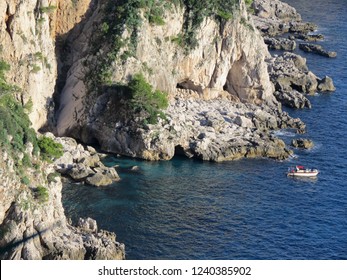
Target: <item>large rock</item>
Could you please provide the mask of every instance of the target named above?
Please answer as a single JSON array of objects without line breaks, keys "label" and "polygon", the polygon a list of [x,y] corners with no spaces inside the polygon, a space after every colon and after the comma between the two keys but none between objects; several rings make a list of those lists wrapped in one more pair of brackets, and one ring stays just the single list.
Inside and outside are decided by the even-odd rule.
[{"label": "large rock", "polygon": [[87,184],[98,187],[102,187],[111,185],[113,182],[109,177],[101,173],[96,173],[90,177],[87,178],[86,181]]},{"label": "large rock", "polygon": [[269,71],[270,77],[275,85],[276,90],[282,90],[289,91],[293,89],[297,90],[304,93],[313,93],[317,90],[318,82],[318,77],[308,70],[306,64],[306,60],[298,55],[286,52],[283,55],[275,57],[268,61],[269,65]]},{"label": "large rock", "polygon": [[296,44],[295,40],[292,40],[284,38],[278,38],[264,37],[264,41],[266,45],[267,44],[269,49],[291,51],[295,50],[296,46]]},{"label": "large rock", "polygon": [[76,181],[80,181],[84,180],[91,175],[94,174],[94,171],[90,168],[87,166],[83,164],[75,164],[67,173],[72,179]]},{"label": "large rock", "polygon": [[319,80],[318,81],[318,87],[317,87],[319,91],[323,91],[324,92],[329,91],[331,92],[336,90],[335,86],[334,85],[333,81],[329,76],[325,76],[323,79]]},{"label": "large rock", "polygon": [[289,36],[290,40],[291,38],[292,40],[297,39],[305,41],[313,42],[320,41],[324,40],[324,35],[320,34],[296,34]]},{"label": "large rock", "polygon": [[298,139],[293,139],[291,143],[292,146],[298,148],[309,149],[313,147],[314,145],[313,141],[309,139],[306,139],[300,138]]},{"label": "large rock", "polygon": [[299,48],[304,51],[306,52],[313,53],[323,56],[331,58],[335,58],[337,55],[337,53],[333,51],[328,51],[324,50],[322,46],[315,44],[301,43],[300,45],[299,43]]},{"label": "large rock", "polygon": [[295,90],[290,90],[292,91],[277,91],[274,93],[278,101],[282,103],[285,107],[295,108],[299,109],[307,107],[307,108],[311,108],[311,104],[309,100],[304,95],[304,94],[299,92]]}]

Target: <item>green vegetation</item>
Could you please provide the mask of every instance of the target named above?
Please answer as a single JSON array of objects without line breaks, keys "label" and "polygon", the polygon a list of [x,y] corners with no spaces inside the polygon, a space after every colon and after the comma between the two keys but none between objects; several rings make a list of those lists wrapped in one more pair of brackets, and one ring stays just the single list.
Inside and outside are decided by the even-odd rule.
[{"label": "green vegetation", "polygon": [[158,90],[153,90],[153,87],[147,82],[142,74],[135,74],[131,80],[128,85],[130,93],[130,101],[129,103],[132,110],[136,113],[142,112],[146,115],[145,119],[145,123],[152,124],[156,124],[159,117],[164,119],[165,115],[162,111],[162,109],[166,109],[168,105],[168,101],[167,94]]},{"label": "green vegetation", "polygon": [[31,72],[36,73],[34,74],[38,73],[41,69],[41,67],[35,64],[30,67],[32,67]]},{"label": "green vegetation", "polygon": [[47,6],[39,8],[39,11],[42,13],[47,13],[49,14],[56,10],[57,7],[53,5],[49,5],[51,6]]},{"label": "green vegetation", "polygon": [[226,21],[232,19],[234,11],[238,10],[239,6],[239,0],[218,0],[214,1],[206,0],[184,0],[182,1],[185,6],[185,19],[183,27],[182,34],[184,45],[186,52],[188,52],[193,49],[198,45],[198,41],[196,37],[196,32],[201,25],[203,21],[206,17],[211,17],[216,19],[222,24]]},{"label": "green vegetation", "polygon": [[0,60],[0,96],[3,94],[7,93],[11,91],[12,91],[13,87],[12,86],[7,84],[5,76],[5,73],[10,70],[10,65],[5,62],[6,61]]},{"label": "green vegetation", "polygon": [[[0,146],[4,148],[9,152],[13,159],[18,159],[18,155],[20,152],[25,153],[25,144],[30,141],[34,146],[34,150],[37,154],[38,149],[35,131],[31,127],[30,129],[31,124],[29,119],[27,115],[25,114],[24,109],[12,96],[8,94],[0,97]],[[30,160],[26,157],[21,161],[17,161],[17,165],[23,162],[26,166]]]},{"label": "green vegetation", "polygon": [[25,176],[21,178],[21,183],[27,185],[31,184],[30,183],[30,179],[29,181],[28,177]]},{"label": "green vegetation", "polygon": [[49,194],[47,188],[46,188],[42,186],[37,186],[37,188],[35,190],[35,197],[40,203],[44,203],[48,201],[49,197]]},{"label": "green vegetation", "polygon": [[40,149],[42,159],[49,162],[53,160],[62,156],[63,154],[63,146],[59,143],[57,143],[52,139],[48,137],[44,136],[43,136],[38,139],[38,145]]},{"label": "green vegetation", "polygon": [[[32,166],[30,155],[26,154],[26,144],[29,142],[33,144],[34,150],[34,154],[38,154],[38,150],[39,150],[35,131],[31,127],[31,123],[27,115],[23,106],[13,98],[12,93],[19,90],[17,86],[9,85],[6,81],[5,76],[5,72],[9,70],[10,66],[2,60],[0,60],[0,148],[6,150],[10,157],[14,159],[17,173],[23,176],[22,168]],[[27,177],[22,177],[22,183],[27,184],[28,182]]]}]

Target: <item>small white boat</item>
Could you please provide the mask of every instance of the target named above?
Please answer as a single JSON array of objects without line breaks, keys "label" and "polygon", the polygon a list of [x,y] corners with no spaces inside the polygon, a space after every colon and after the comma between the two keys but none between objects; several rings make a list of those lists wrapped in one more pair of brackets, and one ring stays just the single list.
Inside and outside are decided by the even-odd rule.
[{"label": "small white boat", "polygon": [[294,166],[296,167],[292,167],[288,168],[287,176],[302,177],[316,177],[319,173],[320,172],[316,169],[310,169],[306,168],[303,166]]}]

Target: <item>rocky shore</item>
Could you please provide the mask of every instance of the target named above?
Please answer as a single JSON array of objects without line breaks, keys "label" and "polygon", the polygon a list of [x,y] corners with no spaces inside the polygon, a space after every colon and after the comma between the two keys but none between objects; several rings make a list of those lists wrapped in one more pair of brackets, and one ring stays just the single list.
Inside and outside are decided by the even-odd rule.
[{"label": "rocky shore", "polygon": [[[255,12],[253,19],[257,28],[264,35],[264,42],[268,45],[268,49],[285,50],[283,54],[276,54],[272,58],[267,60],[270,78],[275,87],[275,98],[285,106],[293,108],[311,108],[311,104],[306,95],[311,95],[317,92],[330,92],[335,91],[335,87],[331,78],[327,76],[320,78],[310,71],[306,64],[306,59],[297,54],[288,51],[293,51],[298,47],[304,51],[317,53],[324,56],[331,57],[335,57],[337,53],[325,51],[321,46],[315,44],[303,43],[297,44],[296,40],[313,41],[321,40],[325,37],[321,34],[314,34],[310,33],[316,30],[317,26],[312,23],[303,22],[299,13],[292,7],[287,4],[277,0],[273,1],[255,0],[253,6]],[[287,38],[283,38],[284,34],[290,34]]]},{"label": "rocky shore", "polygon": [[[274,136],[274,131],[289,128],[300,134],[305,132],[305,124],[299,119],[294,119],[282,110],[282,105],[294,108],[312,108],[307,95],[336,90],[330,77],[318,77],[308,69],[304,58],[292,52],[297,49],[299,40],[312,42],[321,40],[323,35],[310,33],[316,30],[316,24],[303,22],[299,13],[292,7],[277,0],[254,0],[252,6],[255,15],[249,16],[245,1],[240,1],[240,8],[232,19],[223,24],[209,18],[204,20],[204,28],[197,28],[196,35],[200,43],[188,53],[179,43],[185,13],[181,6],[163,15],[166,25],[154,26],[145,18],[137,35],[138,42],[133,48],[134,55],[124,55],[124,62],[113,61],[109,70],[104,73],[108,79],[107,84],[98,93],[89,89],[90,80],[97,64],[104,56],[113,57],[107,52],[111,48],[106,43],[96,52],[91,38],[99,32],[98,25],[103,20],[103,1],[82,0],[74,6],[58,1],[52,1],[59,9],[53,14],[41,13],[42,23],[39,44],[35,45],[36,63],[46,58],[47,65],[41,69],[36,64],[32,65],[32,49],[25,46],[25,40],[35,42],[36,37],[24,38],[22,34],[32,34],[26,28],[36,29],[24,21],[20,21],[24,16],[14,16],[17,12],[16,5],[22,5],[18,12],[29,16],[31,10],[37,11],[35,0],[0,3],[0,11],[6,19],[6,24],[0,23],[2,40],[10,52],[5,58],[16,66],[11,79],[16,82],[17,72],[25,93],[20,98],[24,104],[32,100],[34,106],[31,118],[37,131],[41,126],[50,127],[59,138],[48,132],[46,136],[63,145],[63,156],[51,163],[41,162],[30,151],[30,159],[37,164],[28,168],[31,178],[22,178],[13,170],[16,164],[7,153],[0,150],[1,177],[0,234],[0,259],[125,259],[124,245],[117,242],[115,234],[98,229],[97,222],[90,218],[80,219],[77,225],[72,225],[65,216],[61,200],[62,180],[61,175],[71,180],[98,187],[106,187],[116,183],[120,178],[115,168],[106,167],[102,162],[102,156],[91,145],[96,144],[101,147],[102,151],[149,160],[168,160],[178,154],[191,158],[217,162],[247,158],[263,157],[282,160],[291,156],[293,152],[282,140]],[[130,76],[143,71],[148,81],[153,87],[168,92],[170,106],[163,112],[166,116],[154,124],[148,124],[124,111],[117,85],[126,84]],[[298,47],[331,57],[337,56],[311,44],[305,44]],[[301,138],[292,141],[292,147],[310,148],[313,144],[310,140]],[[57,51],[59,58],[55,57],[53,38],[56,32],[60,36]],[[267,49],[280,50],[284,53],[271,56]],[[53,99],[58,100],[59,108],[53,113]],[[122,36],[125,41],[132,39],[126,30]],[[70,19],[65,27],[63,17]],[[46,46],[45,52],[41,52],[40,45]],[[288,38],[282,38],[286,32],[290,34]],[[122,54],[129,54],[125,46]],[[78,12],[71,20],[72,15],[77,8]],[[49,81],[48,86],[39,81]],[[51,93],[57,88],[54,98]],[[48,68],[48,60],[53,66]],[[27,62],[21,59],[28,56]],[[38,92],[38,83],[42,86]],[[57,119],[52,118],[55,112]]]},{"label": "rocky shore", "polygon": [[81,182],[98,187],[109,186],[121,179],[120,178],[116,170],[112,167],[106,167],[100,160],[107,155],[97,153],[97,152],[93,147],[89,146],[84,147],[80,144],[77,143],[75,139],[67,137],[56,137],[50,133],[46,133],[45,136],[52,138],[55,142],[60,143],[63,147],[63,156],[54,161],[54,167],[56,171],[76,182]]}]

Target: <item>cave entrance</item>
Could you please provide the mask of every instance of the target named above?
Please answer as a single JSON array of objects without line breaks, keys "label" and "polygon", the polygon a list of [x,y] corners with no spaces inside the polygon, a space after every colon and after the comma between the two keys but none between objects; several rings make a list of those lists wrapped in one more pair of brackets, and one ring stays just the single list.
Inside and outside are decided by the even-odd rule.
[{"label": "cave entrance", "polygon": [[197,92],[198,92],[199,95],[201,95],[203,94],[203,90],[202,86],[194,84],[194,82],[190,80],[184,80],[184,81],[177,83],[177,84],[176,88],[180,89],[191,90]]},{"label": "cave entrance", "polygon": [[194,157],[194,155],[189,149],[185,149],[184,147],[180,145],[176,145],[175,147],[175,151],[174,156],[177,157],[181,157],[190,158]]}]

